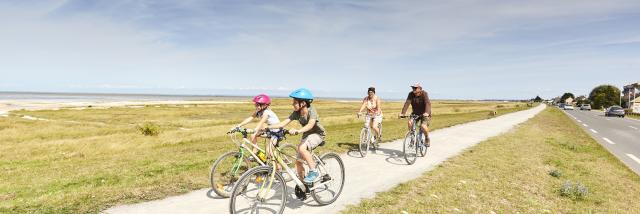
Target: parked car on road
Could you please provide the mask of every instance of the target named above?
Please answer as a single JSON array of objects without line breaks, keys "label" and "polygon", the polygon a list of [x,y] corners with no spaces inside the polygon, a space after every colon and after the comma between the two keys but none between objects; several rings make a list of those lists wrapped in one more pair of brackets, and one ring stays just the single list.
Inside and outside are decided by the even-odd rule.
[{"label": "parked car on road", "polygon": [[605,116],[611,116],[624,117],[625,115],[624,109],[622,107],[618,106],[611,106],[605,110]]},{"label": "parked car on road", "polygon": [[585,110],[590,111],[591,109],[591,108],[590,104],[583,104],[580,106],[580,110]]},{"label": "parked car on road", "polygon": [[563,109],[566,110],[574,110],[574,107],[573,106],[569,104],[565,104]]},{"label": "parked car on road", "polygon": [[563,103],[561,103],[557,106],[561,109],[564,109],[565,104]]}]

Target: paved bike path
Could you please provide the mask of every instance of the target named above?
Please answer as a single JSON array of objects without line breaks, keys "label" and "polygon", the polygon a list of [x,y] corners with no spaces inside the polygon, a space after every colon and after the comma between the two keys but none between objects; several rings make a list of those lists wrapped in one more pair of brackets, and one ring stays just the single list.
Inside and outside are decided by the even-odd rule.
[{"label": "paved bike path", "polygon": [[[376,192],[382,192],[387,191],[399,184],[416,178],[448,159],[477,144],[491,137],[496,136],[533,117],[544,109],[547,105],[540,105],[534,108],[509,114],[486,120],[472,122],[437,130],[431,133],[432,146],[428,150],[426,157],[419,157],[414,165],[407,165],[402,155],[402,140],[397,140],[393,142],[383,144],[377,154],[370,153],[362,159],[356,150],[345,154],[341,154],[345,167],[345,185],[342,193],[335,203],[325,206],[320,206],[310,197],[304,202],[289,197],[285,213],[337,213],[348,205],[357,204],[364,198],[372,198]],[[199,213],[228,213],[229,200],[220,198],[207,188],[189,193],[160,200],[129,205],[117,206],[104,211],[104,213]],[[290,183],[288,190],[293,195],[293,188]]]}]

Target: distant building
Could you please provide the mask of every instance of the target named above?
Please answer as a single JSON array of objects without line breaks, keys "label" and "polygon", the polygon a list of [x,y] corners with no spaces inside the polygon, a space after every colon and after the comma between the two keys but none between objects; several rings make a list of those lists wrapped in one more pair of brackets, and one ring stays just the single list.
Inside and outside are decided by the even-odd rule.
[{"label": "distant building", "polygon": [[565,103],[568,104],[573,104],[574,99],[570,97],[566,99],[565,98]]},{"label": "distant building", "polygon": [[639,97],[640,87],[640,82],[636,83],[634,83],[627,85],[623,87],[623,96],[622,101],[627,105],[624,105],[628,108],[633,108],[635,107],[635,103],[630,101],[635,101]]},{"label": "distant building", "polygon": [[640,97],[639,97],[634,100],[632,100],[632,104],[631,106],[634,113],[640,113]]}]

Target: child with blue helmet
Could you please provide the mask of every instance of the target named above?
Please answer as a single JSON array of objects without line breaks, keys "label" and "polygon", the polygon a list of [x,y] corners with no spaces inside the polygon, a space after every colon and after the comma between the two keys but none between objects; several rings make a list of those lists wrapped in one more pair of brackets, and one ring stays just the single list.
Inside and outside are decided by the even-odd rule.
[{"label": "child with blue helmet", "polygon": [[293,129],[289,130],[290,134],[295,135],[302,132],[302,138],[300,143],[297,147],[299,157],[306,161],[309,166],[309,171],[303,179],[304,168],[301,162],[296,161],[297,172],[300,179],[307,183],[313,183],[318,178],[319,174],[316,168],[316,164],[313,160],[310,151],[317,147],[324,141],[326,134],[324,127],[320,124],[319,116],[315,108],[311,104],[314,98],[312,94],[308,89],[301,88],[292,92],[289,97],[293,98],[292,107],[293,105],[294,110],[288,118],[278,124],[269,126],[268,128],[282,128],[294,120],[298,121],[302,127],[300,130]]}]

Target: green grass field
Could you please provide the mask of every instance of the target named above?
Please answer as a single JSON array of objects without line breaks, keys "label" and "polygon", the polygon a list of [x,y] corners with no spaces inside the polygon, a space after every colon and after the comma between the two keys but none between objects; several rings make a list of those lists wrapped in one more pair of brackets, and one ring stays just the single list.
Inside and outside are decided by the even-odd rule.
[{"label": "green grass field", "polygon": [[[12,212],[29,213],[95,213],[114,205],[152,200],[208,187],[208,176],[210,164],[221,154],[235,148],[224,133],[232,126],[248,116],[253,109],[252,103],[235,104],[181,105],[161,105],[143,106],[139,108],[123,107],[100,109],[90,108],[82,110],[72,109],[12,112],[9,118],[0,118],[0,182],[0,213]],[[320,101],[314,103],[328,132],[327,145],[321,148],[319,152],[332,151],[343,153],[356,146],[357,136],[362,125],[361,121],[354,116],[360,104],[356,102]],[[526,109],[523,103],[464,102],[457,101],[435,101],[433,109],[434,114],[432,127],[436,129],[490,117],[488,112],[495,109],[500,114]],[[399,139],[405,132],[407,121],[393,118],[400,112],[403,103],[395,102],[383,103],[383,110],[386,115],[384,123],[384,140]],[[274,101],[273,108],[280,118],[286,118],[292,109],[288,98]],[[136,127],[147,122],[160,128],[160,134],[156,136],[143,136]],[[289,137],[288,142],[297,143],[299,136]],[[26,115],[44,120],[28,120],[21,117]]]},{"label": "green grass field", "polygon": [[485,141],[465,151],[462,155],[452,158],[433,170],[425,173],[419,178],[400,185],[386,192],[379,193],[372,199],[363,200],[360,204],[348,208],[344,213],[400,213],[404,211],[411,213],[596,213],[640,213],[640,178],[601,146],[557,108],[548,108],[539,115],[506,134]]}]

